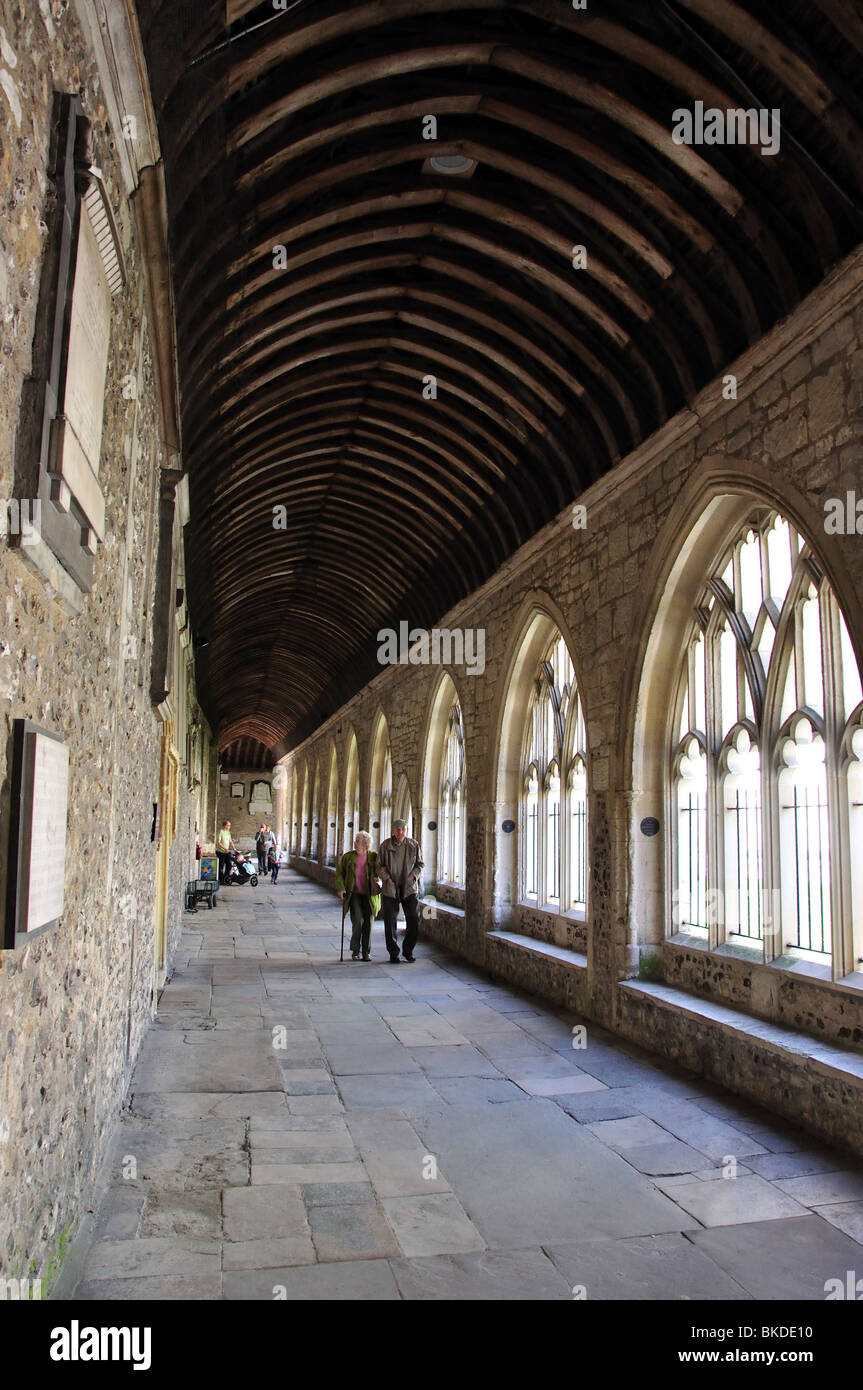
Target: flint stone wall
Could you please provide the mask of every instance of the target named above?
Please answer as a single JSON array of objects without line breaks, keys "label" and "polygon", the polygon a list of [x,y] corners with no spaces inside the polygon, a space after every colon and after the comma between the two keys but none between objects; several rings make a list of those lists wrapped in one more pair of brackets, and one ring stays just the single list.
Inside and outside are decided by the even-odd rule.
[{"label": "flint stone wall", "polygon": [[[62,736],[70,751],[70,781],[64,918],[57,927],[14,952],[0,952],[0,1029],[4,1068],[0,1097],[0,1274],[14,1279],[42,1271],[79,1224],[152,1012],[155,849],[150,834],[159,776],[160,730],[148,697],[154,567],[146,561],[156,535],[158,436],[152,360],[143,307],[142,263],[97,75],[70,8],[47,0],[1,0],[2,58],[9,81],[0,99],[4,131],[0,147],[0,186],[5,200],[0,238],[0,498],[11,498],[22,383],[31,371],[49,203],[46,171],[53,92],[79,92],[93,124],[93,147],[118,223],[129,279],[124,291],[113,300],[99,481],[107,503],[106,538],[95,559],[95,582],[76,617],[62,610],[49,581],[36,575],[19,552],[0,541],[0,788],[0,891],[4,894],[9,825],[9,762],[12,719],[26,716]],[[170,958],[181,932],[183,882],[189,875],[189,826],[196,816],[181,774],[178,832],[170,862],[168,949]],[[130,606],[139,659],[127,659],[120,645],[123,604]],[[141,331],[144,339],[137,401],[123,398],[123,377],[138,370]]]}]

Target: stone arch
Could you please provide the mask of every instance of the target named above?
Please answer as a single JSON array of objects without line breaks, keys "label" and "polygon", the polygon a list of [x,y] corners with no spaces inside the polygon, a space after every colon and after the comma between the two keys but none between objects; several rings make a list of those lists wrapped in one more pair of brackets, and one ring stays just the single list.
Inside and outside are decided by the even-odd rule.
[{"label": "stone arch", "polygon": [[[491,926],[496,926],[509,918],[518,900],[519,813],[521,789],[521,769],[525,711],[529,702],[534,671],[556,631],[563,637],[573,665],[576,685],[583,703],[583,685],[580,678],[576,644],[567,621],[556,603],[546,591],[534,590],[525,596],[514,623],[504,662],[496,721],[495,754],[490,771],[493,782],[491,792],[493,855],[489,868],[491,879],[486,897],[491,906]],[[509,832],[502,830],[506,822],[517,827]]]},{"label": "stone arch", "polygon": [[[640,953],[663,942],[671,911],[672,839],[668,832],[671,804],[667,760],[679,667],[694,605],[708,566],[718,557],[755,506],[761,505],[782,514],[805,538],[830,583],[846,621],[859,666],[863,667],[863,606],[836,547],[827,554],[822,543],[824,517],[785,475],[781,479],[755,461],[730,461],[724,456],[707,456],[702,467],[677,498],[657,538],[643,582],[644,603],[634,629],[640,635],[622,694],[621,784],[629,794],[629,858],[627,967],[636,970]],[[659,833],[645,834],[640,827],[647,820],[659,821]]]},{"label": "stone arch", "polygon": [[318,861],[321,857],[320,846],[320,823],[321,771],[319,758],[315,755],[313,788],[311,800],[308,833],[308,858]]},{"label": "stone arch", "polygon": [[393,819],[401,818],[405,820],[409,836],[416,838],[418,831],[414,824],[413,803],[409,781],[405,772],[401,770],[395,783],[393,799]]},{"label": "stone arch", "polygon": [[338,754],[335,741],[331,739],[329,749],[327,789],[325,811],[325,820],[322,826],[322,845],[326,848],[321,860],[327,865],[333,864],[337,857],[338,813],[339,815],[338,798],[339,781],[338,776]]},{"label": "stone arch", "polygon": [[369,790],[369,829],[375,844],[389,835],[392,817],[393,791],[391,745],[388,722],[383,709],[379,708],[373,723],[371,743],[370,781]]},{"label": "stone arch", "polygon": [[355,730],[351,728],[348,738],[344,788],[343,807],[342,852],[352,849],[355,833],[362,827],[358,824],[360,816],[360,768],[357,736]]},{"label": "stone arch", "polygon": [[311,768],[307,757],[304,763],[303,780],[303,790],[301,804],[299,832],[299,853],[301,858],[309,858],[309,840],[311,828]]},{"label": "stone arch", "polygon": [[[449,671],[441,671],[434,687],[427,711],[421,754],[421,805],[419,817],[423,835],[423,846],[429,879],[438,879],[438,837],[440,826],[440,797],[441,765],[451,708],[456,703],[464,712],[464,705],[456,683]],[[427,830],[432,821],[435,825],[435,831]]]}]

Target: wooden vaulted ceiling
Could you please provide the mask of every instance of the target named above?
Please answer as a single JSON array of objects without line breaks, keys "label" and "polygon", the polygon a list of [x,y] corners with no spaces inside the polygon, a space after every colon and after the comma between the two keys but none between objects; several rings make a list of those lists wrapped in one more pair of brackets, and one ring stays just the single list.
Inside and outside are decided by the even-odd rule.
[{"label": "wooden vaulted ceiling", "polygon": [[[729,0],[591,0],[583,12],[564,0],[456,3],[451,0],[293,0],[137,0],[166,164],[178,334],[184,457],[192,485],[187,570],[204,705],[228,754],[252,740],[280,756],[374,675],[380,626],[428,627],[797,303],[862,236],[863,108],[858,96],[863,27],[860,5],[841,0],[733,3]],[[745,146],[684,146],[671,141],[672,111],[694,105],[780,108],[781,149],[774,157]],[[464,154],[477,163],[468,179],[428,171],[430,154]],[[437,116],[437,141],[423,140],[423,116]],[[587,268],[573,269],[572,247],[587,247]],[[437,400],[422,398],[425,376],[437,377]],[[273,528],[275,507],[286,507],[286,529]]]}]

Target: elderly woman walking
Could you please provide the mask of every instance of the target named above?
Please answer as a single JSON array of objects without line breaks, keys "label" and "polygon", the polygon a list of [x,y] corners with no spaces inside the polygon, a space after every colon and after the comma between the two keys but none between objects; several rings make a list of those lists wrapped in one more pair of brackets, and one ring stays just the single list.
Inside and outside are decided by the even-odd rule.
[{"label": "elderly woman walking", "polygon": [[371,850],[371,835],[361,830],[355,837],[354,848],[343,855],[336,871],[336,888],[342,903],[342,916],[349,912],[352,924],[351,951],[353,960],[360,959],[360,948],[363,961],[370,961],[371,924],[381,905],[381,880],[378,873],[377,854]]}]

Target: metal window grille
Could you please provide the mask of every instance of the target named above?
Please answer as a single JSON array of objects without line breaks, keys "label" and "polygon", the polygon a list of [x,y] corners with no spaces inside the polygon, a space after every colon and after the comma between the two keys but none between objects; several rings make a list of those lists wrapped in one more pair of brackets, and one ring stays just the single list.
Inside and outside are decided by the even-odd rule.
[{"label": "metal window grille", "polygon": [[761,817],[760,798],[752,791],[737,787],[734,791],[734,800],[727,813],[732,818],[738,915],[738,922],[732,928],[738,935],[758,940],[762,939],[761,893],[762,872],[761,859]]},{"label": "metal window grille", "polygon": [[794,854],[796,885],[796,935],[791,944],[801,948],[825,954],[829,952],[830,920],[829,889],[824,870],[828,840],[827,809],[825,790],[822,784],[815,787],[795,784],[792,807],[794,830]]}]

